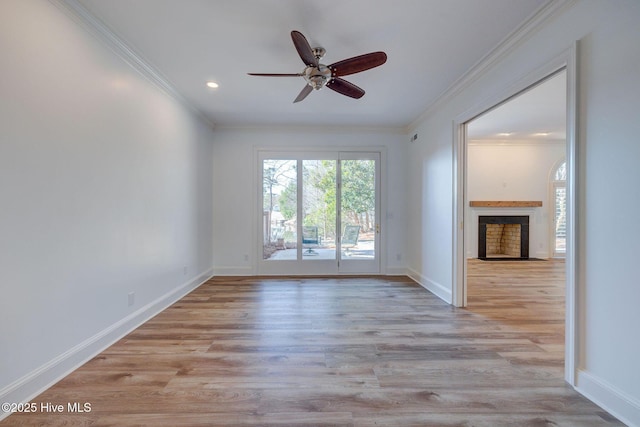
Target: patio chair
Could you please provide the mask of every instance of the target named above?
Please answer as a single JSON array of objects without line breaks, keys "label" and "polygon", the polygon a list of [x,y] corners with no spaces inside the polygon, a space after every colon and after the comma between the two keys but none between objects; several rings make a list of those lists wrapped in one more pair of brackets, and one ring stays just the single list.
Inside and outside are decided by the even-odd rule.
[{"label": "patio chair", "polygon": [[358,241],[360,228],[362,228],[358,225],[346,225],[341,241],[341,246],[344,250],[347,255],[350,249],[356,246]]},{"label": "patio chair", "polygon": [[[302,243],[304,248],[304,245],[315,245],[318,246],[320,243],[318,231],[318,226],[303,226],[302,233]],[[314,251],[310,246],[307,247],[306,251],[304,251],[304,255],[318,255],[318,252]]]}]

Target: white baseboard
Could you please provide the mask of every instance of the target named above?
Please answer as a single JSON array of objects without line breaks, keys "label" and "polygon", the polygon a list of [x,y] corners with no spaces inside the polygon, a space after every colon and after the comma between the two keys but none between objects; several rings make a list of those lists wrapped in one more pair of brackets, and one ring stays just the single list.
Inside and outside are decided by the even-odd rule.
[{"label": "white baseboard", "polygon": [[640,427],[640,401],[626,394],[605,381],[585,371],[579,370],[576,379],[576,390],[627,425],[631,427]]},{"label": "white baseboard", "polygon": [[409,276],[408,271],[406,267],[387,267],[386,270],[385,275],[390,276]]},{"label": "white baseboard", "polygon": [[246,267],[213,267],[213,276],[251,276],[255,275],[254,268],[250,266]]},{"label": "white baseboard", "polygon": [[[213,276],[253,276],[257,274],[252,267],[213,267]],[[406,267],[387,267],[386,271],[382,274],[389,276],[409,276],[408,271]]]},{"label": "white baseboard", "polygon": [[[262,275],[254,267],[250,266],[213,266],[213,276],[249,276]],[[383,268],[382,275],[393,276],[408,276],[408,269],[404,266],[396,266],[390,267]]]},{"label": "white baseboard", "polygon": [[[129,333],[207,281],[212,275],[212,270],[210,269],[144,306],[114,324],[75,346],[26,375],[10,384],[0,390],[0,402],[8,402],[13,403],[28,402],[116,342]],[[0,411],[0,421],[11,414]]]},{"label": "white baseboard", "polygon": [[408,269],[408,276],[426,289],[434,294],[440,298],[444,301],[450,304],[452,303],[452,289],[446,287],[441,284],[430,279],[424,276],[416,271],[412,269]]}]

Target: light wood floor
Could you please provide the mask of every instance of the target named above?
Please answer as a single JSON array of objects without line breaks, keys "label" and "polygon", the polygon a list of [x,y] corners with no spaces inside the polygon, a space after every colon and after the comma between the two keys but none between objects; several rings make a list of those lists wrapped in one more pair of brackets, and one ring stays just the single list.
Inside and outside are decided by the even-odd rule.
[{"label": "light wood floor", "polygon": [[457,309],[449,306],[407,278],[320,278],[312,279],[218,278],[211,280],[83,366],[33,401],[66,405],[70,402],[90,402],[90,414],[16,414],[2,421],[0,425],[199,426],[596,426],[621,424],[563,382],[563,264],[559,262],[469,262],[469,309]]}]

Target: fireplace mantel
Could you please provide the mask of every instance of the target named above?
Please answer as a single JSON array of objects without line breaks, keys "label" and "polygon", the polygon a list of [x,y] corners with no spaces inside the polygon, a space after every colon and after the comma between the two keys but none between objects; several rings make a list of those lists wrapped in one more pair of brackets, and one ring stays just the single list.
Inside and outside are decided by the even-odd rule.
[{"label": "fireplace mantel", "polygon": [[494,207],[503,208],[508,208],[512,207],[519,208],[542,207],[542,201],[470,201],[470,207],[489,207],[496,208]]}]

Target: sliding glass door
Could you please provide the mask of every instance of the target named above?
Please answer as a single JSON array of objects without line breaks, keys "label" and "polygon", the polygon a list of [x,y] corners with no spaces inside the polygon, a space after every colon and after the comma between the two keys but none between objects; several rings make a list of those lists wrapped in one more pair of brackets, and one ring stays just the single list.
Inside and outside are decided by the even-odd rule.
[{"label": "sliding glass door", "polygon": [[297,153],[260,152],[259,163],[262,190],[261,235],[261,259],[259,270],[260,274],[318,274],[363,273],[374,274],[380,272],[379,246],[380,242],[379,207],[380,153],[345,152]]}]

